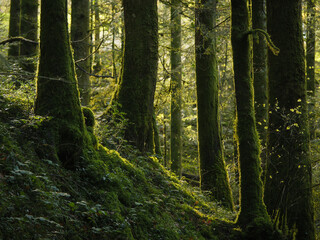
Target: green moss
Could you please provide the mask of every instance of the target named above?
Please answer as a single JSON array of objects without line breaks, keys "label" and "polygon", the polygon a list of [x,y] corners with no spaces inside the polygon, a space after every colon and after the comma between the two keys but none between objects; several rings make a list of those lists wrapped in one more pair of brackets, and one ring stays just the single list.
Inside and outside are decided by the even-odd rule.
[{"label": "green moss", "polygon": [[130,0],[123,0],[125,31],[125,42],[122,71],[118,89],[114,100],[121,104],[120,111],[125,113],[128,120],[128,124],[125,131],[125,139],[138,148],[142,152],[152,152],[154,148],[153,143],[152,114],[153,116],[153,104],[155,89],[157,78],[158,50],[158,32],[157,9],[157,0],[143,0],[138,2],[134,2]]},{"label": "green moss", "polygon": [[[266,126],[268,125],[268,85],[267,62],[267,42],[263,39],[255,39],[254,35],[253,44],[253,66],[254,94],[254,100],[256,123],[256,127],[259,134],[260,142],[262,151],[261,152],[261,158],[262,166],[266,168],[266,152],[267,130]],[[261,14],[266,8],[264,0],[256,0],[252,2],[252,28],[266,31],[266,14]],[[264,182],[265,174],[262,178]]]},{"label": "green moss", "polygon": [[[41,38],[39,67],[37,77],[37,94],[35,104],[35,113],[42,116],[49,116],[53,117],[50,130],[55,139],[54,141],[57,149],[58,155],[64,166],[70,169],[75,169],[79,165],[80,157],[88,146],[89,150],[93,145],[97,145],[96,139],[85,128],[84,119],[80,104],[79,95],[75,73],[75,68],[69,41],[69,35],[67,25],[66,2],[63,0],[57,1],[46,1],[41,4],[41,23],[40,40]],[[57,19],[53,23],[52,19]]]},{"label": "green moss", "polygon": [[230,209],[233,209],[233,205],[231,191],[225,166],[221,138],[220,119],[219,115],[218,78],[217,61],[216,56],[215,41],[214,37],[207,37],[214,35],[216,1],[197,1],[196,16],[196,37],[195,41],[196,59],[196,74],[198,119],[199,151],[201,184],[201,188],[206,191],[210,191],[213,199],[221,202],[221,204]]},{"label": "green moss", "polygon": [[94,128],[95,124],[95,119],[93,111],[90,108],[86,107],[82,107],[82,111],[84,116],[85,124],[87,127]]},{"label": "green moss", "polygon": [[239,152],[238,153],[240,176],[240,212],[237,221],[240,226],[247,226],[256,219],[263,219],[267,224],[270,220],[263,201],[263,186],[261,180],[260,143],[256,127],[256,122],[254,108],[254,100],[253,81],[251,77],[251,73],[250,46],[249,37],[247,33],[249,25],[249,18],[247,0],[239,0],[241,1],[231,0],[232,14],[232,25],[231,36],[233,52],[233,57],[234,75],[237,111],[236,133]]},{"label": "green moss", "polygon": [[[199,193],[199,189],[192,188],[174,176],[160,164],[158,159],[138,156],[131,152],[127,154],[127,159],[122,158],[118,152],[100,146],[96,149],[92,146],[87,146],[83,149],[76,169],[71,171],[64,168],[56,155],[62,148],[56,144],[60,137],[59,129],[65,131],[66,138],[75,138],[71,141],[81,141],[83,132],[76,129],[64,122],[65,126],[60,125],[61,121],[54,118],[35,117],[31,118],[21,114],[19,119],[12,122],[12,118],[0,117],[0,135],[1,139],[0,168],[0,238],[17,240],[26,238],[31,240],[35,236],[40,239],[140,239],[158,239],[175,240],[192,238],[201,240],[210,239],[229,240],[233,232],[233,225],[224,221],[224,227],[219,224],[215,217],[233,219],[234,215],[209,200]],[[8,104],[9,108],[14,105]]]}]

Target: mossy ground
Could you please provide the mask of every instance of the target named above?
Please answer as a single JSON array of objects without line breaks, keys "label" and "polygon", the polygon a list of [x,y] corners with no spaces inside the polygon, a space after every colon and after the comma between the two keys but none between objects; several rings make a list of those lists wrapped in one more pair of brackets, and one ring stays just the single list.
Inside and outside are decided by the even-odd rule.
[{"label": "mossy ground", "polygon": [[234,219],[234,214],[224,210],[216,203],[208,202],[198,189],[192,188],[172,175],[153,157],[144,157],[138,156],[133,153],[126,155],[127,159],[122,158],[119,153],[99,145],[97,149],[87,149],[81,162],[82,167],[74,171],[67,170],[61,166],[54,148],[47,140],[47,127],[50,119],[31,115],[23,105],[3,97],[0,101],[0,199],[0,239],[179,239],[229,239],[238,234],[230,220]]}]

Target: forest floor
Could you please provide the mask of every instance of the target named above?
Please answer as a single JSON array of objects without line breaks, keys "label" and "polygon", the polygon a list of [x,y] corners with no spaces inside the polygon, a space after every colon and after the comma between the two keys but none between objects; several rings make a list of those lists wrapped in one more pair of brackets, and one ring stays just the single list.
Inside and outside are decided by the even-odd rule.
[{"label": "forest floor", "polygon": [[0,96],[0,239],[122,239],[150,239],[155,240],[166,239],[240,239],[244,237],[240,230],[234,225],[235,213],[227,211],[214,202],[209,201],[199,189],[191,186],[185,180],[180,180],[162,166],[155,156],[139,156],[134,151],[123,159],[118,152],[106,148],[100,145],[94,154],[96,158],[85,167],[72,171],[64,169],[56,156],[52,145],[48,144],[43,136],[46,134],[46,118],[32,115],[29,106],[20,100]]}]

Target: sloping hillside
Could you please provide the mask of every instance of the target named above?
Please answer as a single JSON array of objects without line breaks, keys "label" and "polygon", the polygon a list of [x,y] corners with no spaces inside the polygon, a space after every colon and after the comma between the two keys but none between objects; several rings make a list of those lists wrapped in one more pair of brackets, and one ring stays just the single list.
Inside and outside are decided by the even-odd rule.
[{"label": "sloping hillside", "polygon": [[230,221],[236,216],[214,203],[207,201],[197,188],[192,188],[185,182],[179,180],[165,169],[154,157],[145,157],[137,156],[133,153],[124,159],[115,151],[99,146],[97,150],[86,154],[91,158],[82,160],[88,164],[76,171],[69,171],[61,167],[53,147],[47,140],[47,123],[51,120],[31,115],[21,102],[1,97],[0,104],[0,239],[155,239],[237,239],[241,234]]}]

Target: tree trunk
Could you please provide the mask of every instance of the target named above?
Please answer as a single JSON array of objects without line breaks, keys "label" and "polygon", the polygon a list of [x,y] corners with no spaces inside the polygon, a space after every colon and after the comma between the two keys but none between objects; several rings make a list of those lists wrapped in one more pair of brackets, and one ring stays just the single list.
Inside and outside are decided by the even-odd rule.
[{"label": "tree trunk", "polygon": [[157,75],[158,49],[158,31],[157,4],[157,0],[141,0],[137,1],[131,0],[123,0],[125,31],[125,38],[124,55],[122,72],[118,94],[115,98],[121,105],[121,111],[125,113],[129,123],[125,131],[125,138],[142,152],[148,151],[152,150],[151,146],[147,146],[147,142],[150,128],[152,129],[153,104]]},{"label": "tree trunk", "polygon": [[[10,5],[10,11],[9,30],[9,34],[8,36],[9,38],[19,36],[20,16],[20,0],[11,0]],[[8,53],[8,57],[15,57],[19,56],[19,45],[17,44],[12,44],[9,46]]]},{"label": "tree trunk", "polygon": [[99,4],[99,0],[95,0],[94,8],[95,24],[94,35],[95,33],[95,54],[94,73],[96,73],[100,72],[102,67],[101,64],[101,59],[98,47],[100,43],[100,13]]},{"label": "tree trunk", "polygon": [[197,93],[198,123],[199,151],[200,164],[201,188],[212,193],[213,198],[220,202],[229,209],[233,209],[231,193],[224,161],[221,139],[221,134],[219,116],[218,89],[218,75],[217,68],[216,51],[214,35],[215,16],[216,6],[216,0],[196,0],[195,46],[196,56],[196,79]]},{"label": "tree trunk", "polygon": [[[20,3],[21,10],[20,13],[21,18],[20,19],[20,35],[25,38],[30,40],[37,41],[38,37],[38,0],[21,0]],[[37,49],[38,49],[37,45],[23,41],[22,41],[20,45],[20,56],[24,58],[21,59],[21,67],[26,71],[31,72],[35,72],[36,66],[35,59],[33,59],[38,53]]]},{"label": "tree trunk", "polygon": [[270,219],[267,213],[263,200],[263,188],[261,178],[260,147],[256,124],[254,109],[253,81],[251,75],[251,64],[249,38],[249,20],[247,4],[247,0],[231,0],[232,14],[232,25],[231,36],[233,52],[233,57],[234,75],[236,99],[237,113],[237,123],[236,125],[237,139],[239,146],[239,151],[238,155],[240,170],[240,212],[237,221],[240,226],[247,226],[258,221],[263,221],[266,226],[270,225]]},{"label": "tree trunk", "polygon": [[74,51],[74,58],[77,63],[78,67],[76,72],[79,86],[81,101],[82,105],[86,106],[89,105],[90,99],[90,84],[89,75],[90,69],[89,49],[89,40],[90,36],[89,29],[89,0],[72,0],[71,30],[71,36],[72,44]]},{"label": "tree trunk", "polygon": [[308,108],[310,122],[310,138],[313,139],[315,138],[315,112],[314,114],[315,98],[314,100],[315,94],[316,85],[315,76],[315,28],[315,22],[316,18],[315,13],[315,0],[307,0],[307,28],[306,51],[306,56],[307,78],[307,90],[310,97],[309,101]]},{"label": "tree trunk", "polygon": [[181,60],[181,19],[180,10],[181,12],[180,0],[171,0],[171,65],[171,149],[171,163],[172,161],[171,170],[178,175],[177,176],[181,177],[182,171],[182,147],[181,132],[182,128],[181,111],[182,80],[181,69],[182,71]]},{"label": "tree trunk", "polygon": [[42,0],[41,4],[40,49],[40,54],[39,67],[37,79],[37,94],[35,104],[35,113],[42,116],[51,116],[54,126],[50,128],[53,132],[57,149],[57,153],[61,161],[66,168],[74,169],[77,165],[81,151],[84,145],[84,121],[79,99],[79,95],[75,73],[75,68],[70,46],[67,22],[67,9],[66,0]]},{"label": "tree trunk", "polygon": [[[268,89],[267,66],[267,45],[265,40],[261,37],[260,39],[254,39],[253,44],[253,61],[254,83],[255,110],[256,124],[257,129],[259,134],[261,147],[261,160],[263,168],[265,171],[266,161],[266,148],[267,132],[266,128],[268,124]],[[265,0],[253,0],[252,3],[252,25],[253,29],[260,29],[266,31],[266,11]]]},{"label": "tree trunk", "polygon": [[269,83],[270,109],[268,133],[269,134],[268,143],[268,168],[265,192],[265,201],[270,215],[277,220],[281,229],[285,230],[287,226],[291,229],[297,231],[296,240],[315,240],[312,198],[311,177],[311,167],[309,155],[309,135],[307,118],[306,87],[304,53],[302,25],[302,9],[300,0],[267,0],[267,12],[268,32],[276,46],[280,48],[280,52],[279,56],[269,55]]},{"label": "tree trunk", "polygon": [[161,155],[160,140],[159,132],[157,124],[156,116],[157,115],[153,114],[153,125],[154,141],[155,153],[159,155]]}]

